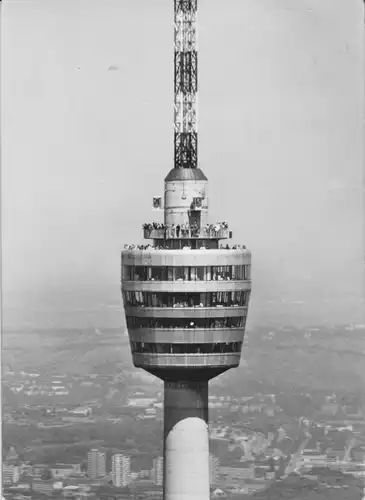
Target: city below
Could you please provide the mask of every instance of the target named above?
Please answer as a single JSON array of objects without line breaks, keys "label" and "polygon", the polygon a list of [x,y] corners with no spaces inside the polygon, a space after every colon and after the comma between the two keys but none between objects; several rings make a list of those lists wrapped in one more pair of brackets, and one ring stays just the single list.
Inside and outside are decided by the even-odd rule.
[{"label": "city below", "polygon": [[[6,500],[85,498],[121,499],[126,498],[162,498],[163,470],[162,432],[163,426],[163,385],[157,378],[131,366],[128,338],[115,329],[49,331],[33,329],[28,331],[5,331],[3,338],[3,495]],[[364,328],[360,325],[344,325],[330,328],[315,326],[304,330],[283,326],[274,330],[268,327],[252,328],[244,341],[242,365],[211,382],[209,399],[210,469],[211,498],[293,498],[360,499],[363,495],[365,468]]]}]

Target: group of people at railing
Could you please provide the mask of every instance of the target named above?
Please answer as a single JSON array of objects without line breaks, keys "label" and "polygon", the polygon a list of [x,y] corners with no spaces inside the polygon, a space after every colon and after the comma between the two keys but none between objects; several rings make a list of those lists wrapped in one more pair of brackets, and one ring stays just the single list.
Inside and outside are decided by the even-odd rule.
[{"label": "group of people at railing", "polygon": [[246,246],[244,245],[236,245],[238,244],[232,245],[227,244],[225,245],[221,244],[219,247],[220,250],[233,250],[242,249],[246,249]]},{"label": "group of people at railing", "polygon": [[142,226],[143,229],[148,231],[157,230],[165,230],[169,227],[165,224],[160,222],[154,222],[150,223],[144,223]]},{"label": "group of people at railing", "polygon": [[[125,244],[124,246],[124,250],[163,250],[170,249],[169,245],[162,246],[158,245],[156,246],[150,245],[152,244],[142,245],[143,244],[133,245]],[[187,245],[182,247],[183,250],[191,250],[190,246]],[[207,247],[203,245],[198,249],[207,249]]]},{"label": "group of people at railing", "polygon": [[[135,244],[130,245],[128,244],[124,244],[124,250],[154,250],[161,249],[157,247],[155,247],[149,244],[145,245],[139,244],[135,245]],[[162,246],[161,248],[162,249]]]},{"label": "group of people at railing", "polygon": [[[135,245],[135,244],[130,245],[128,244],[124,244],[124,250],[165,250],[171,248],[167,245],[162,246],[158,245],[154,246],[150,244],[142,245],[144,244],[139,244]],[[221,244],[219,248],[221,250],[239,250],[246,249],[246,246],[237,244],[233,245],[226,244],[226,245]],[[192,250],[192,246],[186,245],[181,248],[184,250]],[[206,250],[209,248],[203,244],[198,249],[202,250]]]},{"label": "group of people at railing", "polygon": [[165,239],[174,238],[190,238],[188,237],[196,238],[200,236],[202,231],[202,236],[209,237],[219,237],[222,231],[228,231],[228,226],[227,222],[217,222],[214,224],[208,224],[202,229],[195,221],[191,224],[188,223],[167,225],[159,222],[155,222],[151,223],[144,223],[142,227],[150,236],[154,230],[163,232],[163,236]]}]

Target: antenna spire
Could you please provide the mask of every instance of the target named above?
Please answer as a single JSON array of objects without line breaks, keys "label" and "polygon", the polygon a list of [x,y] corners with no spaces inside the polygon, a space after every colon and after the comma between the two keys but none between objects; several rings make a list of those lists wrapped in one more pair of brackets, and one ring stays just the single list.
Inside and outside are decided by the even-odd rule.
[{"label": "antenna spire", "polygon": [[197,64],[197,32],[196,28],[197,14],[197,0],[174,0],[174,83],[175,89],[174,112],[174,168],[178,169],[183,168],[197,168],[198,159],[197,156],[197,91],[198,87]]}]

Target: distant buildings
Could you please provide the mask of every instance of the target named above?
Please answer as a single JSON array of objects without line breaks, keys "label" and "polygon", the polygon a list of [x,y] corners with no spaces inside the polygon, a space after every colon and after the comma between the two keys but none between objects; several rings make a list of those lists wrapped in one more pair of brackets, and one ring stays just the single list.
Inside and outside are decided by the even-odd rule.
[{"label": "distant buildings", "polygon": [[48,469],[48,466],[45,464],[36,464],[32,466],[32,475],[34,479],[41,479],[45,473]]},{"label": "distant buildings", "polygon": [[361,445],[359,445],[353,448],[351,453],[353,460],[361,462],[365,462],[365,445],[363,444]]},{"label": "distant buildings", "polygon": [[139,397],[128,398],[127,404],[128,406],[135,407],[146,408],[152,405],[157,402],[157,398]]},{"label": "distant buildings", "polygon": [[20,478],[20,462],[19,457],[14,447],[10,447],[5,457],[5,459],[2,465],[2,480],[4,485],[10,485],[18,482]]},{"label": "distant buildings", "polygon": [[120,454],[116,454],[112,456],[112,477],[113,485],[117,487],[124,487],[128,485],[131,481],[131,457]]},{"label": "distant buildings", "polygon": [[70,414],[77,416],[86,417],[90,416],[92,412],[92,409],[89,407],[79,407],[70,411]]},{"label": "distant buildings", "polygon": [[255,467],[253,463],[252,464],[242,465],[239,467],[220,467],[220,473],[223,479],[230,481],[231,480],[242,480],[251,479],[255,478]]},{"label": "distant buildings", "polygon": [[88,476],[92,478],[102,477],[106,475],[106,453],[101,451],[97,449],[93,449],[88,452]]},{"label": "distant buildings", "polygon": [[154,480],[155,485],[158,486],[162,486],[163,482],[163,458],[164,457],[160,456],[153,460],[153,466],[152,473]]},{"label": "distant buildings", "polygon": [[54,488],[53,481],[51,480],[34,480],[32,483],[32,487],[33,491],[44,495],[50,496],[53,494]]},{"label": "distant buildings", "polygon": [[51,473],[53,478],[58,479],[62,479],[70,476],[74,474],[81,474],[81,465],[79,464],[56,464],[55,466],[51,467]]},{"label": "distant buildings", "polygon": [[213,485],[218,483],[220,471],[220,462],[219,458],[214,456],[215,455],[210,454],[209,460],[210,480],[210,484]]},{"label": "distant buildings", "polygon": [[20,467],[16,465],[4,462],[2,468],[2,480],[4,485],[9,485],[14,484],[18,482],[20,478]]},{"label": "distant buildings", "polygon": [[309,451],[304,450],[303,454],[300,459],[297,463],[297,467],[304,468],[308,468],[310,469],[314,467],[324,467],[328,465],[328,459],[326,454],[315,450],[311,451],[307,450]]}]

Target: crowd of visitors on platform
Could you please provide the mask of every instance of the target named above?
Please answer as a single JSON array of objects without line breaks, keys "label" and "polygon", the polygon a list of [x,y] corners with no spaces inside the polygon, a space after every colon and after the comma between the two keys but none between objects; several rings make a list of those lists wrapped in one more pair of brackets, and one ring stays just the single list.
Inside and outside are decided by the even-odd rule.
[{"label": "crowd of visitors on platform", "polygon": [[238,244],[233,245],[225,244],[227,245],[221,244],[219,248],[220,249],[234,250],[239,249],[246,249],[246,246],[244,245],[236,245]]},{"label": "crowd of visitors on platform", "polygon": [[150,223],[144,223],[142,226],[144,230],[150,230],[148,231],[157,230],[163,230],[167,229],[168,226],[163,223],[159,222],[154,222]]},{"label": "crowd of visitors on platform", "polygon": [[[135,244],[130,245],[128,244],[124,244],[124,250],[164,250],[169,249],[171,248],[167,245],[163,246],[154,246],[150,244],[145,245],[139,244],[135,245]],[[219,248],[221,250],[234,250],[241,249],[245,250],[247,246],[243,245],[231,245],[227,244],[225,245],[221,244]],[[191,246],[186,245],[181,249],[183,250],[192,250]],[[204,245],[203,245],[198,249],[203,250],[207,250],[208,248]]]},{"label": "crowd of visitors on platform", "polygon": [[167,225],[161,222],[143,223],[142,228],[150,234],[154,230],[159,230],[164,232],[163,236],[165,239],[172,238],[178,238],[183,237],[183,238],[204,236],[207,237],[218,237],[221,230],[226,231],[229,225],[225,222],[217,222],[214,224],[206,224],[202,230],[202,236],[201,233],[201,229],[195,221],[191,224],[188,223]]}]

